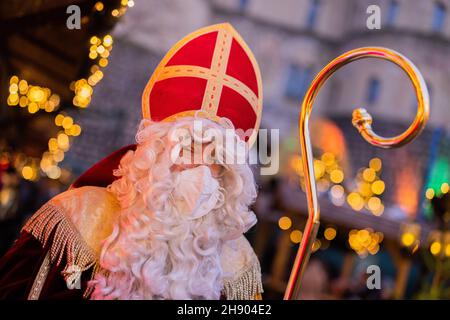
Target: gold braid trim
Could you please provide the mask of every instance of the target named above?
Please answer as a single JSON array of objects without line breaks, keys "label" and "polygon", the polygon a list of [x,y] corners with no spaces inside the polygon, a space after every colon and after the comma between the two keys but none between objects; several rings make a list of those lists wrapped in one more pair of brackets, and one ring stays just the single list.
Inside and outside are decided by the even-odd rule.
[{"label": "gold braid trim", "polygon": [[33,285],[30,291],[28,296],[28,300],[38,300],[47,277],[51,267],[50,261],[49,252],[47,252],[39,270],[33,283]]},{"label": "gold braid trim", "polygon": [[82,272],[94,267],[93,276],[98,268],[97,260],[93,251],[86,243],[79,232],[60,207],[48,202],[37,211],[29,220],[25,225],[22,230],[28,232],[41,242],[42,246],[45,247],[54,232],[49,250],[50,256],[50,262],[59,265],[64,257],[66,258],[66,265],[62,273],[69,289],[75,289],[77,285],[81,284],[81,276]]},{"label": "gold braid trim", "polygon": [[223,292],[225,295],[227,300],[255,300],[257,296],[264,292],[261,279],[261,271],[259,261],[254,258],[254,262],[232,279],[225,279],[223,285]]}]

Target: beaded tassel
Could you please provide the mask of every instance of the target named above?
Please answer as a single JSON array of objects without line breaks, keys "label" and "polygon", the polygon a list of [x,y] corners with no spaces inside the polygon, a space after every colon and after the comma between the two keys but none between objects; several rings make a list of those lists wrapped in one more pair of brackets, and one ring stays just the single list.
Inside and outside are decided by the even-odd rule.
[{"label": "beaded tassel", "polygon": [[93,266],[96,271],[97,260],[93,251],[86,243],[80,234],[70,220],[59,207],[49,202],[40,208],[29,220],[25,225],[22,230],[28,232],[41,242],[44,248],[52,237],[52,242],[49,249],[51,263],[60,264],[64,257],[66,260],[66,265],[62,273],[69,288],[73,288],[77,283],[81,283],[81,274]]},{"label": "beaded tassel", "polygon": [[263,293],[263,288],[261,280],[261,272],[259,263],[256,259],[255,262],[246,269],[236,277],[232,280],[225,280],[223,286],[223,291],[228,301],[229,300],[254,300],[257,295]]}]

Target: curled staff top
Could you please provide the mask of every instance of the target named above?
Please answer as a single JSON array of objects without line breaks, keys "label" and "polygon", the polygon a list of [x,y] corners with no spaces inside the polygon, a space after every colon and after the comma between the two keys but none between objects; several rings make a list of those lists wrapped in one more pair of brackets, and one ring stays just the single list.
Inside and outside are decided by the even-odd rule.
[{"label": "curled staff top", "polygon": [[320,213],[314,176],[313,157],[308,127],[309,119],[315,98],[322,86],[330,76],[340,68],[353,61],[365,58],[375,58],[387,60],[399,66],[409,77],[413,85],[418,102],[418,109],[413,123],[402,134],[392,137],[383,137],[376,134],[371,128],[372,118],[366,110],[361,108],[354,110],[352,122],[366,141],[375,146],[386,148],[399,147],[411,141],[422,131],[429,117],[429,96],[425,82],[421,74],[411,61],[402,55],[390,49],[379,47],[365,47],[349,51],[337,57],[321,70],[315,78],[306,93],[302,103],[299,121],[299,135],[303,160],[303,166],[305,177],[305,183],[308,208],[308,219],[304,230],[302,240],[292,270],[285,293],[284,299],[291,299],[297,296],[300,288],[301,277],[305,269],[320,221]]},{"label": "curled staff top", "polygon": [[413,140],[423,129],[429,117],[429,96],[426,84],[420,72],[414,64],[407,58],[401,54],[393,50],[381,47],[364,47],[349,51],[339,56],[332,61],[320,71],[313,81],[303,101],[301,119],[305,120],[311,112],[314,100],[321,87],[332,74],[345,65],[353,61],[365,58],[375,58],[387,60],[397,65],[407,74],[411,81],[415,91],[418,103],[418,109],[414,120],[407,130],[397,136],[391,137],[383,137],[376,134],[372,129],[372,117],[365,109],[359,108],[354,110],[352,123],[357,128],[364,139],[372,145],[383,148],[388,148],[399,147]]}]

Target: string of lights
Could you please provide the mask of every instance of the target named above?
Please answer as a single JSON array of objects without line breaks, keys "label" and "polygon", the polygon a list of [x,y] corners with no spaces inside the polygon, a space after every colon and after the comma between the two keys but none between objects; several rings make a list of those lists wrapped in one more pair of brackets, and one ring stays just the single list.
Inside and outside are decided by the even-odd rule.
[{"label": "string of lights", "polygon": [[[65,171],[59,166],[65,157],[65,153],[69,150],[74,138],[78,137],[82,132],[82,127],[70,116],[61,112],[55,115],[54,124],[60,129],[55,136],[49,138],[47,149],[40,158],[26,156],[24,153],[20,153],[20,157],[15,157],[14,166],[24,179],[31,181],[37,181],[43,174],[51,179],[59,179]],[[108,59],[111,53],[113,45],[113,37],[109,34],[101,35],[93,35],[89,40],[89,52],[88,56],[94,63],[89,69],[89,76],[72,82],[69,87],[74,93],[72,102],[73,106],[83,109],[87,108],[91,102],[95,86],[105,77],[102,69],[108,66]],[[16,106],[27,110],[29,114],[35,114],[41,111],[52,113],[57,111],[61,106],[61,98],[49,88],[41,86],[29,84],[26,79],[21,79],[16,75],[10,76],[7,104],[12,107]],[[119,7],[110,11],[111,16],[118,18],[124,15],[128,9],[134,6],[134,1],[122,0]],[[99,1],[94,5],[93,9],[98,12],[106,10],[104,3]]]}]

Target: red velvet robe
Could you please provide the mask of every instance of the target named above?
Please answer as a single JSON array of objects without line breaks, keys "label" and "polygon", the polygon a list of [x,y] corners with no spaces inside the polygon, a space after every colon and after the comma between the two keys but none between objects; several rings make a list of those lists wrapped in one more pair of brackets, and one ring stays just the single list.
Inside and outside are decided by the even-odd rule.
[{"label": "red velvet robe", "polygon": [[[115,180],[111,170],[118,167],[119,161],[128,150],[132,150],[135,146],[129,146],[118,151],[103,160],[85,173],[72,185],[71,189],[55,197],[46,204],[27,222],[19,238],[8,252],[0,260],[0,299],[29,299],[33,286],[37,294],[33,294],[33,299],[58,299],[77,300],[86,297],[88,283],[93,274],[93,265],[98,266],[98,257],[102,242],[110,233],[120,206],[114,196],[104,188]],[[223,247],[221,253],[221,260],[223,272],[223,298],[232,299],[258,299],[263,291],[259,261],[250,245],[243,235],[236,239],[228,241]],[[79,268],[81,272],[80,289],[69,289],[65,281],[78,280],[78,273],[69,267]],[[47,275],[40,270],[47,256],[49,251],[51,262]],[[41,276],[44,281],[37,283]],[[56,263],[61,255],[62,261]]]},{"label": "red velvet robe", "polygon": [[[0,299],[26,300],[29,294],[39,269],[44,259],[47,252],[47,248],[42,248],[41,243],[31,235],[26,232],[22,232],[19,238],[12,247],[0,260]],[[65,264],[63,260],[60,266],[53,265],[48,275],[47,279],[41,292],[40,299],[56,299],[79,300],[83,299],[83,294],[86,289],[90,272],[84,272],[82,278],[81,289],[69,290],[64,279],[61,274],[61,272]]]},{"label": "red velvet robe", "polygon": [[[0,299],[27,299],[39,269],[48,251],[48,247],[43,248],[40,242],[27,232],[22,231],[19,238],[8,252],[4,256],[0,258]],[[130,150],[135,150],[136,145],[129,145],[116,151],[96,164],[77,179],[71,188],[76,188],[84,186],[96,186],[105,187],[111,183],[114,179],[112,171],[117,168],[121,158]],[[82,299],[89,280],[90,270],[83,272],[81,284],[81,289],[68,289],[65,281],[61,273],[66,262],[63,260],[59,266],[55,265],[52,266],[44,285],[40,295],[40,299]]]}]

